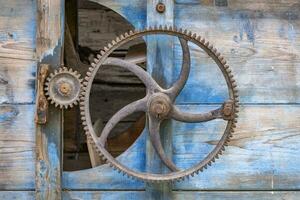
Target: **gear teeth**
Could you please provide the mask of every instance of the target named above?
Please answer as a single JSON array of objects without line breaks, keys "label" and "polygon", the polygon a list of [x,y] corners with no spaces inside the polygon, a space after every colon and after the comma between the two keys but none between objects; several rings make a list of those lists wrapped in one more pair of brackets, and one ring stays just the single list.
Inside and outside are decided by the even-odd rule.
[{"label": "gear teeth", "polygon": [[59,79],[62,74],[67,74],[72,75],[73,79],[73,81],[78,82],[76,83],[80,85],[80,89],[82,88],[81,81],[82,83],[82,79],[80,79],[80,77],[81,75],[76,71],[71,68],[68,68],[64,66],[62,66],[58,69],[55,69],[53,73],[50,73],[46,80],[45,84],[46,86],[44,90],[45,90],[45,95],[47,96],[47,100],[56,107],[60,108],[61,109],[65,108],[66,109],[71,108],[78,104],[79,99],[81,91],[77,91],[77,93],[75,93],[77,96],[71,99],[70,99],[68,103],[63,103],[58,99],[57,99],[56,95],[52,95],[52,91],[50,91],[50,88],[56,87],[58,86],[53,85],[58,81],[53,82],[51,81]]},{"label": "gear teeth", "polygon": [[98,147],[99,144],[94,142],[94,137],[91,136],[91,132],[89,132],[89,126],[87,124],[87,114],[85,110],[86,103],[85,101],[87,94],[88,86],[92,80],[91,81],[93,72],[98,69],[104,56],[107,57],[109,53],[113,48],[117,48],[118,43],[122,42],[129,40],[131,36],[142,33],[144,34],[157,32],[162,33],[164,31],[168,33],[173,32],[178,35],[182,37],[183,36],[188,39],[194,42],[201,43],[201,47],[211,51],[214,55],[214,59],[218,59],[221,64],[223,65],[222,72],[226,74],[228,80],[231,84],[230,86],[233,91],[234,111],[234,118],[228,121],[230,127],[226,131],[224,134],[227,137],[222,141],[222,145],[215,150],[212,158],[205,164],[189,174],[185,174],[181,177],[177,177],[171,180],[160,180],[156,178],[152,178],[137,177],[139,179],[150,182],[156,183],[168,181],[182,181],[198,174],[208,167],[212,165],[219,157],[222,154],[229,142],[237,122],[236,118],[238,117],[238,94],[236,81],[234,79],[230,69],[225,60],[213,45],[200,36],[197,36],[197,34],[187,30],[179,29],[174,26],[158,25],[160,26],[154,25],[156,26],[149,26],[146,30],[138,31],[130,31],[121,35],[114,40],[105,47],[104,48],[97,57],[87,73],[82,84],[82,90],[80,98],[80,111],[82,123],[88,140],[95,146],[100,158],[107,162],[113,169],[132,179],[136,178],[135,176],[125,170],[125,171],[109,159],[106,158],[101,152],[103,147]]}]

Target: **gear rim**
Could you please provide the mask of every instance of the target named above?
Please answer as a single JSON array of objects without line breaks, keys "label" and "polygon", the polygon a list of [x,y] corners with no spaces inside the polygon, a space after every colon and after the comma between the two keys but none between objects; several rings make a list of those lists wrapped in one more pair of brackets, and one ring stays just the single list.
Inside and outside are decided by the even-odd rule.
[{"label": "gear rim", "polygon": [[[61,109],[65,108],[66,109],[74,107],[76,105],[78,105],[80,98],[82,86],[82,79],[80,79],[80,74],[76,71],[71,68],[66,68],[68,67],[62,66],[60,68],[56,70],[47,77],[45,84],[45,93],[47,97],[47,99],[50,103],[55,105],[55,107],[59,107]],[[68,86],[72,88],[67,88]],[[62,80],[65,79],[64,81]]]},{"label": "gear rim", "polygon": [[[207,168],[207,166],[211,165],[225,149],[230,137],[231,137],[237,122],[238,104],[238,92],[236,88],[237,86],[230,69],[225,60],[210,43],[200,36],[198,36],[189,31],[180,29],[179,30],[174,27],[160,26],[158,27],[150,27],[144,30],[138,31],[131,31],[122,35],[114,40],[103,49],[97,57],[87,73],[83,85],[84,85],[80,104],[81,113],[84,129],[88,139],[96,148],[101,158],[107,161],[111,167],[129,177],[136,178],[146,181],[153,182],[178,181],[183,180],[187,177],[197,174]],[[215,61],[222,73],[224,78],[225,78],[229,94],[229,98],[234,101],[233,115],[233,119],[228,120],[227,125],[223,134],[217,145],[214,148],[205,158],[190,168],[177,172],[173,172],[166,174],[157,174],[138,172],[132,170],[120,163],[114,158],[110,154],[98,141],[93,129],[91,125],[91,121],[89,109],[89,96],[92,84],[96,74],[107,57],[118,47],[136,38],[148,35],[154,35],[156,34],[165,34],[180,37],[190,42],[194,43],[202,49]]]}]

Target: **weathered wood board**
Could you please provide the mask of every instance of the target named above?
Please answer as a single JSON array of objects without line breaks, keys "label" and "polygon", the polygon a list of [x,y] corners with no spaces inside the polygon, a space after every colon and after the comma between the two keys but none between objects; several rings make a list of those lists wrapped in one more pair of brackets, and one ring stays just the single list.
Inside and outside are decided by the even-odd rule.
[{"label": "weathered wood board", "polygon": [[1,149],[0,158],[1,162],[0,166],[0,186],[1,190],[33,190],[35,186],[34,180],[35,174],[34,168],[35,156],[35,126],[33,121],[34,117],[35,85],[36,60],[35,56],[36,32],[36,3],[30,0],[26,0],[21,2],[11,1],[0,1],[1,6],[0,9],[0,137]]},{"label": "weathered wood board", "polygon": [[[233,139],[223,156],[205,172],[185,182],[174,185],[173,190],[273,190],[269,192],[173,192],[175,199],[231,199],[235,198],[252,199],[298,199],[298,192],[271,192],[275,190],[298,190],[300,186],[298,150],[300,140],[299,135],[300,113],[299,109],[300,91],[300,77],[299,34],[300,30],[299,13],[299,0],[279,1],[243,1],[239,0],[229,1],[227,7],[215,7],[213,1],[177,0],[175,4],[174,21],[177,26],[187,28],[201,34],[214,44],[224,54],[235,73],[240,90],[242,106],[238,127]],[[35,141],[35,128],[33,120],[34,110],[34,78],[36,71],[37,56],[35,52],[36,44],[35,38],[36,30],[36,2],[28,0],[22,2],[8,1],[1,1],[0,14],[0,140],[1,145],[0,158],[0,190],[32,190],[36,187],[34,183]],[[192,56],[193,62],[191,79],[177,103],[193,112],[203,110],[204,105],[197,106],[201,103],[221,103],[226,97],[223,93],[225,89],[213,64],[198,50],[193,47]],[[222,126],[217,122],[206,125],[192,125],[174,124],[173,147],[173,159],[181,167],[191,165],[214,145]],[[63,189],[89,190],[105,189],[144,190],[145,186],[139,182],[130,180],[115,173],[107,166],[90,170],[63,174]],[[138,29],[146,26],[146,1],[129,1],[121,0],[115,1],[93,0],[113,9],[126,18]],[[119,159],[131,158],[133,167],[145,171],[145,154],[145,138],[141,138]],[[121,192],[115,196],[110,192],[78,192],[63,192],[64,198],[109,197],[124,198],[126,193]],[[14,199],[33,199],[33,192],[23,193],[4,192],[0,194],[1,198]],[[180,66],[180,52],[178,45],[175,52],[175,65]],[[143,197],[143,191],[131,192],[133,200]],[[52,54],[55,50],[50,48],[43,56]],[[192,130],[200,135],[192,136]],[[170,69],[178,72],[177,68]],[[51,43],[53,48],[57,45]],[[175,72],[172,78],[176,78]]]},{"label": "weathered wood board", "polygon": [[[172,198],[175,200],[187,199],[200,200],[209,200],[213,199],[218,200],[230,200],[234,199],[257,200],[297,200],[300,194],[296,191],[282,191],[274,192],[270,191],[254,192],[241,192],[237,191],[233,192],[228,192],[224,191],[218,192],[182,192],[184,191],[178,192],[177,191],[172,193]],[[64,191],[62,196],[64,200],[69,200],[102,199],[124,199],[137,200],[145,198],[145,191]],[[20,191],[9,191],[5,192],[0,192],[0,198],[3,199],[32,200],[36,199],[34,198],[34,192]]]},{"label": "weathered wood board", "polygon": [[[228,60],[228,64],[232,67],[238,86],[240,93],[240,98],[242,103],[299,103],[300,79],[300,29],[299,10],[300,6],[299,1],[293,0],[283,3],[279,1],[263,1],[257,2],[236,0],[234,1],[228,1],[228,7],[219,7],[213,6],[212,1],[178,1],[175,5],[175,22],[176,26],[188,29],[204,37],[214,45],[224,56]],[[195,103],[204,102],[215,102],[224,100],[224,85],[215,70],[216,66],[204,56],[199,50],[193,49],[192,53],[192,69],[190,79],[179,102]],[[180,55],[174,57],[180,59]],[[177,64],[181,60],[176,60]]]},{"label": "weathered wood board", "polygon": [[34,170],[35,156],[35,128],[33,123],[34,111],[34,105],[0,105],[0,147],[1,145],[0,154],[0,186],[1,190],[30,190],[34,188],[34,178],[35,174]]}]

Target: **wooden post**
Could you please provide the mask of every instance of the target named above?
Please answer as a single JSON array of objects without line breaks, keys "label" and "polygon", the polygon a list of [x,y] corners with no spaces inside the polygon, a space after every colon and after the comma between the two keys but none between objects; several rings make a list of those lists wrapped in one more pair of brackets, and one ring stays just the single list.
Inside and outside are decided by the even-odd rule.
[{"label": "wooden post", "polygon": [[[36,130],[36,199],[46,200],[53,199],[61,199],[61,182],[62,164],[61,160],[62,150],[62,114],[58,109],[53,106],[49,106],[47,121],[45,125],[37,125]],[[49,64],[52,70],[60,66],[62,59],[63,40],[64,32],[64,0],[37,0],[37,57],[40,63]]]},{"label": "wooden post", "polygon": [[[147,69],[152,76],[162,87],[169,87],[172,81],[173,53],[173,37],[167,36],[153,36],[147,37]],[[169,25],[173,25],[173,21],[174,1],[172,0],[147,0],[147,25],[150,26]],[[147,152],[146,159],[147,165],[146,167],[148,172],[158,173],[162,173],[168,170],[161,161],[154,149],[151,143],[148,138],[147,145]],[[161,184],[147,184],[146,189],[147,199],[171,199],[171,184],[167,183],[163,183]],[[172,132],[167,130],[171,127],[170,122],[162,123],[161,133],[164,149],[167,155],[172,159]],[[157,10],[157,5],[160,3],[165,5],[165,9]]]}]

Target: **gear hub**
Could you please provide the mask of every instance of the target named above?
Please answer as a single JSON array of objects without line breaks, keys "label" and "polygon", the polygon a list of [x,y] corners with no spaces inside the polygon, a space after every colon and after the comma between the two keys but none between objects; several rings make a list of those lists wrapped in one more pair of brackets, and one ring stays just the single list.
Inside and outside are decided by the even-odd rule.
[{"label": "gear hub", "polygon": [[[131,31],[122,35],[111,42],[97,57],[87,73],[85,79],[80,106],[83,123],[86,131],[87,137],[95,146],[98,151],[100,156],[106,160],[115,169],[128,175],[128,176],[151,182],[178,181],[182,180],[186,177],[191,176],[202,171],[214,162],[223,151],[231,136],[236,126],[238,107],[238,97],[237,86],[230,69],[225,60],[210,43],[203,38],[187,30],[177,29],[173,27],[150,27],[145,30],[139,31]],[[136,101],[126,106],[117,112],[106,124],[100,136],[96,134],[93,128],[90,114],[89,101],[92,84],[98,70],[101,70],[101,65],[107,65],[118,66],[133,72],[145,85],[147,89],[147,95],[142,99]],[[169,89],[165,89],[159,86],[157,82],[145,71],[135,64],[117,58],[109,57],[111,53],[122,45],[137,38],[156,34],[165,34],[178,37],[180,42],[183,54],[181,71],[178,79]],[[173,161],[165,153],[160,137],[160,126],[163,121],[171,119],[184,122],[193,123],[205,122],[217,119],[221,119],[227,122],[223,135],[217,144],[207,156],[193,167],[186,169],[179,169]],[[107,139],[111,131],[122,119],[135,112],[145,112],[148,119],[147,127],[151,143],[164,165],[169,168],[170,172],[165,174],[155,174],[148,172],[141,172],[130,169],[113,157],[105,148]],[[185,85],[189,76],[191,62],[188,42],[194,43],[210,56],[219,68],[222,73],[227,85],[229,99],[226,100],[218,109],[203,113],[187,113],[183,111],[174,103],[177,97]]]}]

